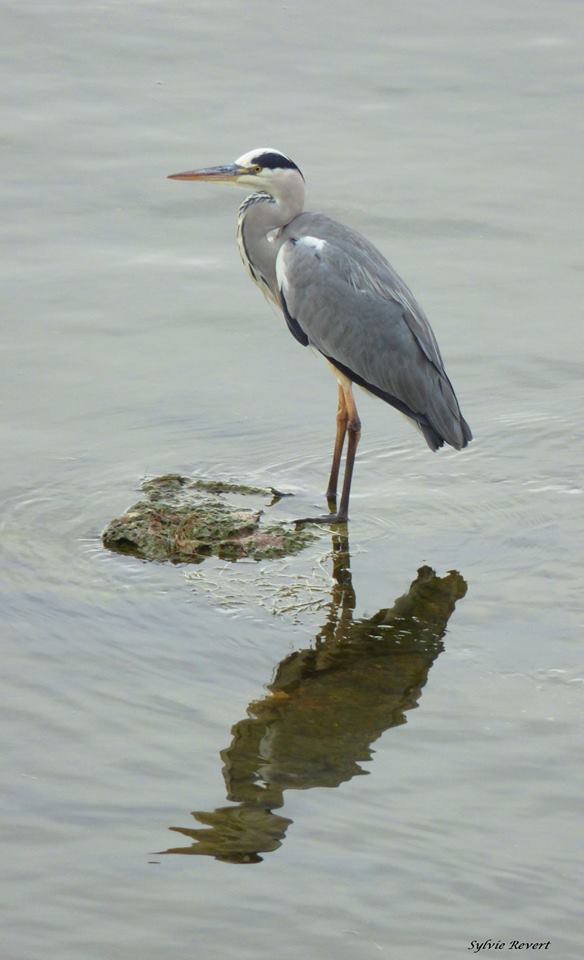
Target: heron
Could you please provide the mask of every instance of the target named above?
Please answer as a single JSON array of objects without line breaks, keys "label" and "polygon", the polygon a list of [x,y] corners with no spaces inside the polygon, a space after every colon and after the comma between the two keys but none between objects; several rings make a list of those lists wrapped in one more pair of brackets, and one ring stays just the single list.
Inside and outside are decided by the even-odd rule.
[{"label": "heron", "polygon": [[[238,208],[237,241],[243,264],[266,298],[279,308],[293,337],[303,346],[312,346],[331,368],[338,387],[335,442],[327,490],[329,513],[322,517],[306,518],[317,522],[346,522],[356,453],[361,434],[361,423],[352,390],[355,384],[403,413],[420,432],[433,452],[446,443],[459,451],[473,438],[447,374],[435,336],[425,314],[406,284],[377,248],[360,233],[323,214],[304,211],[305,179],[298,166],[286,155],[272,148],[255,148],[232,163],[171,174],[168,179],[232,184],[252,191]],[[346,437],[347,445],[341,499],[336,506],[340,467]]]}]

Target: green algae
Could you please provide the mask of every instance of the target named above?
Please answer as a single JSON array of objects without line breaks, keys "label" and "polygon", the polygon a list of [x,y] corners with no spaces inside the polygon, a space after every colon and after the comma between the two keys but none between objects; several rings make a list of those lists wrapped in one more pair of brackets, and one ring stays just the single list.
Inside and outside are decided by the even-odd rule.
[{"label": "green algae", "polygon": [[284,495],[271,488],[261,488],[218,480],[193,479],[176,474],[168,474],[142,483],[143,499],[134,504],[122,516],[111,521],[102,534],[102,543],[110,550],[156,561],[168,560],[174,563],[198,563],[211,556],[232,561],[243,559],[261,560],[282,558],[299,552],[316,539],[315,534],[293,528],[281,523],[262,524],[263,508],[253,510],[228,501],[227,497],[255,496],[270,500],[270,505]]},{"label": "green algae", "polygon": [[233,494],[246,496],[257,495],[264,497],[268,496],[281,498],[290,495],[281,492],[272,487],[264,488],[221,480],[214,480],[199,478],[192,479],[178,474],[166,474],[143,483],[142,490],[148,493],[151,498],[163,498],[169,494],[175,495],[181,491],[202,491],[215,495]]}]

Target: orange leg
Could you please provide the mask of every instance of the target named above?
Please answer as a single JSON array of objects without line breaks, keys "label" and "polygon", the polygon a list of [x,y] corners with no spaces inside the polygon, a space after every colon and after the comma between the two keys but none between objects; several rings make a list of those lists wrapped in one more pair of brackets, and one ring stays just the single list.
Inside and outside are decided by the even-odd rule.
[{"label": "orange leg", "polygon": [[343,387],[344,396],[348,417],[347,427],[348,433],[348,443],[341,501],[337,516],[340,521],[348,520],[348,510],[351,484],[356,453],[361,434],[361,423],[353,396],[351,386],[347,387]]},{"label": "orange leg", "polygon": [[328,501],[336,501],[340,464],[349,417],[343,389],[339,383],[338,388],[338,406],[336,418],[336,436],[331,469],[326,495]]},{"label": "orange leg", "polygon": [[[337,430],[332,464],[327,493],[331,512],[325,516],[309,517],[300,519],[295,522],[299,524],[308,522],[319,523],[342,523],[347,522],[350,491],[356,453],[361,433],[361,424],[353,396],[351,383],[348,379],[339,386],[339,400],[337,414]],[[346,433],[348,433],[348,442],[341,498],[339,509],[335,511],[340,462]]]}]

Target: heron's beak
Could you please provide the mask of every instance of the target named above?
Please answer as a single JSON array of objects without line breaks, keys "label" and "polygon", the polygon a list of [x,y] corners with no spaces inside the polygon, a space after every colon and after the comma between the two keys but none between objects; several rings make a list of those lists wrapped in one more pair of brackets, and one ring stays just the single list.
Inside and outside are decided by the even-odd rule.
[{"label": "heron's beak", "polygon": [[184,181],[234,181],[240,176],[249,172],[246,168],[232,163],[227,165],[219,166],[177,173],[168,176],[168,179]]}]

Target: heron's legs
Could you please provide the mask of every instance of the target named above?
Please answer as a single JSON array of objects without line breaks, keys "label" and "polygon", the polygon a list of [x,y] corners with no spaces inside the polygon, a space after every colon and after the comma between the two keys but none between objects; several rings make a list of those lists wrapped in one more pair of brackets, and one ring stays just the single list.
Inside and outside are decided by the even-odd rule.
[{"label": "heron's legs", "polygon": [[[361,433],[361,424],[352,392],[351,383],[347,379],[347,383],[339,386],[339,405],[337,415],[337,433],[333,461],[327,494],[331,511],[328,515],[304,518],[294,521],[299,525],[307,522],[316,523],[345,523],[348,518],[348,509],[351,484],[356,453]],[[337,486],[340,461],[345,435],[348,431],[348,441],[344,477],[339,509],[335,511]]]},{"label": "heron's legs", "polygon": [[347,426],[349,417],[345,398],[345,394],[341,385],[339,383],[338,388],[338,405],[336,417],[336,435],[332,463],[326,496],[329,501],[336,501],[340,464]]},{"label": "heron's legs", "polygon": [[340,506],[337,515],[337,519],[345,521],[348,517],[348,510],[350,493],[355,457],[361,434],[361,424],[350,385],[348,388],[344,387],[344,396],[348,417],[347,429],[348,433],[348,442],[343,485]]}]

